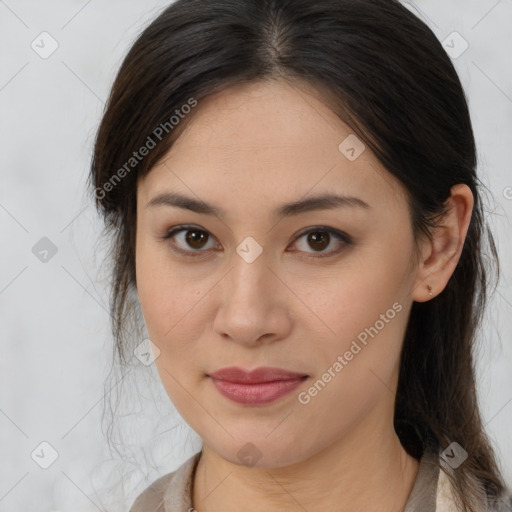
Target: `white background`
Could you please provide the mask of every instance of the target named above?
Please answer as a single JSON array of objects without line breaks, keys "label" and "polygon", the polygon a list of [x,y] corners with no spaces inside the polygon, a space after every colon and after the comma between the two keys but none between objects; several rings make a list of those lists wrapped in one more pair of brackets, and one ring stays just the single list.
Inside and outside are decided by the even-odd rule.
[{"label": "white background", "polygon": [[[101,426],[103,387],[111,356],[108,308],[108,281],[100,269],[105,257],[105,245],[100,239],[102,225],[85,190],[93,140],[112,81],[123,58],[136,36],[169,2],[153,0],[30,0],[0,0],[0,249],[0,512],[40,511],[83,512],[127,510],[136,495],[154,479],[174,469],[199,449],[199,439],[173,409],[152,367],[136,369],[139,387],[125,389],[127,404],[140,414],[130,416],[122,426],[126,440],[133,440],[123,459],[109,452]],[[479,395],[486,428],[495,446],[507,481],[512,483],[512,292],[511,288],[512,144],[512,31],[512,3],[508,0],[418,0],[408,7],[426,22],[442,42],[455,30],[470,44],[467,50],[454,61],[468,96],[479,152],[479,175],[493,194],[488,206],[499,247],[503,274],[486,319],[477,358]],[[58,49],[45,60],[30,47],[45,30],[58,42]],[[57,253],[44,264],[32,252],[33,246],[45,236],[57,247]],[[59,455],[49,469],[43,469],[30,457],[33,450],[49,458],[52,449],[38,446],[46,440]]]}]

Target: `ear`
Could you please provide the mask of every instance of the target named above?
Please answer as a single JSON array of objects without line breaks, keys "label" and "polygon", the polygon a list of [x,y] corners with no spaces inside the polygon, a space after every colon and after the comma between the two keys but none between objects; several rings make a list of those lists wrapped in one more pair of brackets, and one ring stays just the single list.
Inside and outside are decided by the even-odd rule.
[{"label": "ear", "polygon": [[425,302],[442,292],[454,271],[459,261],[470,222],[474,203],[473,195],[470,188],[464,184],[457,184],[452,187],[450,197],[446,200],[447,212],[436,229],[432,233],[432,240],[425,239],[420,242],[420,256],[418,261],[417,274],[412,293],[413,300],[417,302]]}]

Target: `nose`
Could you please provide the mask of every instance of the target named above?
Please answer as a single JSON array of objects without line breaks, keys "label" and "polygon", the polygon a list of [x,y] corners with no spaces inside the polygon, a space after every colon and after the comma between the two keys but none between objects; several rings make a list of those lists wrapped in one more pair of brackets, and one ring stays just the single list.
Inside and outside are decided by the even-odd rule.
[{"label": "nose", "polygon": [[291,303],[290,292],[281,281],[276,272],[269,265],[263,252],[252,264],[247,262],[236,254],[234,254],[232,267],[220,284],[221,288],[221,297],[214,323],[214,331],[224,338],[245,345],[258,345],[263,342],[270,342],[286,338],[292,329],[292,323],[289,308]]}]

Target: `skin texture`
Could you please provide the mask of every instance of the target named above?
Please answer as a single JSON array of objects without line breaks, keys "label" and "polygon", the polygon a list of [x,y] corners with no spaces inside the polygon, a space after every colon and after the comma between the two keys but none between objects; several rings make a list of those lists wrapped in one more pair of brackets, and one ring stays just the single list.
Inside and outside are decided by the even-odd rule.
[{"label": "skin texture", "polygon": [[[193,506],[198,511],[336,510],[394,512],[403,510],[417,474],[418,462],[404,451],[392,426],[400,351],[412,301],[427,301],[441,292],[457,265],[474,203],[470,189],[464,185],[453,186],[448,213],[432,240],[420,239],[416,253],[409,210],[403,186],[384,168],[368,148],[352,162],[337,147],[352,131],[323,103],[320,94],[307,84],[272,81],[237,85],[200,101],[189,124],[166,156],[137,185],[136,285],[149,337],[161,352],[155,363],[167,393],[181,415],[203,440],[203,452],[194,481]],[[265,406],[239,405],[220,395],[207,374],[227,366],[239,366],[249,370],[261,366],[275,366],[309,375],[297,390]],[[308,212],[280,219],[271,214],[281,204],[327,192],[356,196],[369,204],[369,208],[346,207]],[[394,305],[400,308],[351,360],[307,404],[299,403],[298,394],[307,391],[348,350],[361,332],[374,325]],[[156,195],[169,190],[225,208],[226,216],[205,215],[171,206],[145,206]],[[300,233],[320,225],[339,230],[352,237],[352,245],[332,237],[321,246]],[[183,225],[207,232],[209,239],[187,245],[186,230],[167,240],[162,239],[172,227]],[[236,247],[250,235],[264,250],[251,264],[238,255]],[[262,454],[253,467],[246,466],[236,453],[249,442]],[[188,257],[172,251],[173,247],[201,255]]]}]

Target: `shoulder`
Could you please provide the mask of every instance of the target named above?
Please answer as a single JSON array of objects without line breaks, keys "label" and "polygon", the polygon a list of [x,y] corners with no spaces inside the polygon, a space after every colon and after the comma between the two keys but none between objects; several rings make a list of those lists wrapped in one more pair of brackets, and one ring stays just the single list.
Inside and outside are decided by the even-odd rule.
[{"label": "shoulder", "polygon": [[490,512],[512,512],[512,489],[508,487],[501,497],[499,504],[490,510]]},{"label": "shoulder", "polygon": [[193,475],[201,452],[198,452],[185,461],[179,468],[172,472],[166,474],[156,480],[143,490],[137,497],[130,508],[128,512],[171,512],[189,508],[191,499],[190,492]]},{"label": "shoulder", "polygon": [[[457,500],[455,498],[456,493],[448,477],[444,471],[440,470],[439,474],[436,501],[436,512],[451,512],[455,510],[459,511],[460,509],[456,504]],[[484,512],[512,512],[512,492],[510,488],[506,488],[502,494],[494,504],[490,504],[490,499],[483,490],[480,493],[480,503],[476,506],[479,511]],[[482,485],[474,478],[473,489],[483,489]],[[440,461],[442,466],[447,466]]]},{"label": "shoulder", "polygon": [[170,484],[176,473],[177,472],[171,472],[161,477],[156,480],[139,494],[129,510],[129,512],[142,512],[146,511],[157,512],[165,512],[164,503],[164,495],[167,488]]}]

